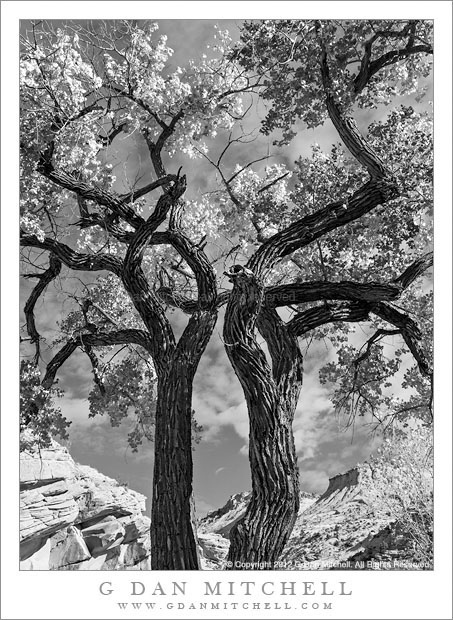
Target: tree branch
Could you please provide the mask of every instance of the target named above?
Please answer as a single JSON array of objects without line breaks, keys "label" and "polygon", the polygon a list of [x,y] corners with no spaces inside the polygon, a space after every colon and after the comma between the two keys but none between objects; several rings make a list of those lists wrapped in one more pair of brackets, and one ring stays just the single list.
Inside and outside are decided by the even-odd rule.
[{"label": "tree branch", "polygon": [[385,180],[372,179],[358,190],[350,197],[344,201],[336,201],[321,209],[295,222],[287,228],[274,235],[261,245],[247,263],[247,267],[258,275],[270,268],[280,259],[305,246],[329,232],[358,219],[379,205],[397,196],[396,188],[392,183]]},{"label": "tree branch", "polygon": [[272,360],[272,374],[278,390],[287,399],[291,399],[296,403],[300,392],[303,370],[303,359],[298,345],[297,336],[288,325],[281,320],[275,309],[271,309],[263,306],[257,318],[257,328],[267,343],[270,356]]},{"label": "tree branch", "polygon": [[371,303],[396,300],[406,288],[410,286],[415,280],[426,272],[433,265],[433,252],[428,252],[409,265],[401,275],[388,283],[368,282],[363,284],[350,281],[334,282],[321,281],[286,284],[265,288],[264,303],[269,307],[277,307],[323,300],[338,300],[359,301]]},{"label": "tree branch", "polygon": [[[171,327],[161,303],[156,295],[151,289],[141,266],[144,253],[156,229],[164,220],[173,203],[179,199],[186,189],[186,179],[184,175],[176,181],[159,199],[153,213],[134,235],[127,251],[124,261],[124,266],[121,276],[126,289],[130,296],[133,303],[150,333],[152,341],[152,354],[157,373],[161,374],[165,373],[167,356],[171,354],[175,347],[175,338]],[[168,240],[168,233],[164,238]]]},{"label": "tree branch", "polygon": [[84,350],[90,360],[92,367],[94,382],[98,387],[101,394],[105,396],[105,388],[102,381],[99,371],[99,361],[92,348],[90,345],[85,345]]},{"label": "tree branch", "polygon": [[83,348],[85,347],[108,346],[124,344],[134,344],[142,346],[149,352],[151,352],[152,344],[150,337],[145,331],[136,329],[128,329],[102,333],[93,333],[81,334],[70,339],[56,354],[52,359],[47,366],[45,375],[42,381],[42,385],[46,388],[50,388],[55,380],[56,373],[62,365],[79,346]]},{"label": "tree branch", "polygon": [[384,284],[373,282],[363,284],[348,281],[336,282],[317,281],[301,283],[287,284],[266,288],[264,302],[269,307],[278,307],[315,301],[326,300],[340,300],[369,302],[388,301],[396,299],[401,295],[401,288],[394,283]]},{"label": "tree branch", "polygon": [[38,239],[35,235],[29,235],[21,231],[20,242],[21,246],[38,248],[52,252],[64,264],[68,267],[75,270],[90,271],[97,271],[106,270],[114,273],[119,276],[122,270],[122,261],[115,257],[104,253],[86,254],[79,253],[75,251],[68,246],[51,238]]},{"label": "tree branch", "polygon": [[121,198],[102,189],[93,185],[90,185],[70,174],[61,170],[55,169],[52,162],[53,145],[42,153],[37,169],[41,174],[59,186],[74,192],[81,197],[95,202],[110,209],[113,213],[122,218],[134,228],[138,228],[143,222],[143,218],[136,214],[134,210],[122,201]]},{"label": "tree branch", "polygon": [[422,335],[421,331],[417,323],[408,315],[397,310],[388,304],[384,303],[379,303],[372,307],[372,312],[389,323],[395,326],[401,333],[409,349],[413,355],[418,365],[421,374],[431,379],[433,375],[432,366],[427,357],[421,345]]},{"label": "tree branch", "polygon": [[331,86],[329,71],[327,60],[327,53],[323,42],[321,38],[320,42],[322,51],[320,61],[323,86],[326,96],[326,103],[329,116],[343,142],[358,162],[366,168],[372,178],[382,178],[388,175],[384,164],[377,154],[368,144],[360,133],[354,120],[350,117],[346,117],[342,114],[333,97],[333,90]]},{"label": "tree branch", "polygon": [[100,213],[92,213],[87,216],[80,219],[76,224],[78,226],[82,229],[94,226],[98,226],[106,231],[117,240],[124,243],[129,243],[132,239],[134,235],[134,232],[126,231],[116,223],[114,217],[101,215]]},{"label": "tree branch", "polygon": [[[378,32],[366,42],[364,55],[362,59],[360,70],[354,81],[354,93],[358,95],[369,82],[371,78],[383,68],[397,62],[402,59],[412,55],[421,53],[432,54],[433,50],[432,46],[427,44],[418,45],[414,45],[414,27],[417,22],[413,22],[406,25],[402,31],[398,32]],[[403,38],[409,34],[409,38],[406,46],[397,50],[392,50],[371,61],[373,43],[381,37]]]},{"label": "tree branch", "polygon": [[317,307],[308,309],[303,312],[298,313],[287,325],[290,332],[296,336],[300,336],[317,327],[334,322],[357,322],[369,320],[370,305],[362,302],[350,302],[352,303],[322,305]]},{"label": "tree branch", "polygon": [[416,280],[419,276],[424,274],[429,268],[433,266],[433,252],[430,251],[419,258],[415,261],[397,278],[393,282],[398,286],[405,289]]},{"label": "tree branch", "polygon": [[171,182],[177,181],[178,176],[170,174],[156,180],[150,183],[143,187],[125,194],[119,196],[120,200],[126,204],[134,201],[145,195],[150,192],[159,187],[168,185]]},{"label": "tree branch", "polygon": [[[154,244],[165,238],[163,242],[171,244],[174,248],[187,263],[194,273],[198,290],[198,309],[214,308],[217,295],[217,289],[214,271],[204,251],[196,244],[191,241],[182,231],[180,227],[180,217],[183,203],[176,199],[171,207],[169,222],[169,230],[164,233],[156,233],[150,241]],[[144,136],[147,143],[155,173],[160,178],[168,177],[161,159],[161,151],[166,141],[172,134],[177,124],[184,114],[182,110],[172,118],[171,124],[165,126],[155,144],[151,139],[148,132],[144,132]],[[187,303],[181,302],[188,309]],[[165,184],[163,189],[168,190]]]},{"label": "tree branch", "polygon": [[37,364],[40,356],[40,335],[36,328],[34,313],[34,307],[40,296],[51,281],[55,279],[60,274],[62,263],[55,255],[51,254],[49,262],[49,268],[41,274],[33,274],[40,279],[38,283],[33,289],[24,307],[24,311],[26,319],[27,331],[30,337],[30,342],[36,346],[36,352],[34,358],[34,363]]}]

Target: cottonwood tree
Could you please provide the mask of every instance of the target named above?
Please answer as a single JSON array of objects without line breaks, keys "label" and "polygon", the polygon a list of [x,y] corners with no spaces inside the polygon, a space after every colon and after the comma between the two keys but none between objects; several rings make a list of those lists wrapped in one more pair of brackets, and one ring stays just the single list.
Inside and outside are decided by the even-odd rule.
[{"label": "cottonwood tree", "polygon": [[[50,259],[25,307],[29,336],[36,345],[41,343],[32,315],[37,299],[63,266],[100,275],[81,284],[84,294],[70,292],[76,308],[60,323],[67,340],[49,363],[39,389],[52,390],[58,367],[79,347],[89,356],[96,385],[91,398],[92,413],[107,412],[116,424],[134,405],[139,424],[130,441],[136,445],[155,417],[155,458],[152,523],[153,568],[198,568],[190,512],[192,411],[191,395],[194,372],[216,322],[218,308],[227,302],[223,339],[228,356],[243,387],[250,418],[250,456],[253,490],[247,513],[231,534],[230,560],[271,562],[277,559],[291,531],[298,509],[299,475],[291,426],[303,379],[301,336],[330,339],[339,354],[337,363],[324,369],[320,379],[336,386],[333,397],[338,409],[349,408],[349,415],[390,416],[415,411],[422,417],[430,415],[431,373],[428,330],[422,334],[412,312],[429,321],[429,291],[422,276],[430,268],[431,148],[430,115],[406,105],[370,126],[365,138],[350,118],[356,107],[372,107],[412,92],[429,69],[422,55],[431,53],[429,24],[418,22],[263,22],[246,23],[235,51],[221,32],[217,52],[174,73],[164,66],[170,52],[164,40],[156,38],[152,28],[125,23],[99,25],[96,30],[73,26],[55,33],[36,23],[24,41],[22,92],[23,209],[21,243],[27,250],[24,259],[40,267],[40,250]],[[329,115],[343,143],[325,154],[316,146],[311,158],[299,159],[292,174],[281,164],[259,168],[264,156],[248,157],[254,138],[245,118],[267,99],[269,108],[262,130],[283,146],[293,135],[296,119],[316,128]],[[206,158],[215,169],[219,185],[198,200],[185,199],[187,180],[177,169],[170,173],[167,155],[178,152]],[[119,190],[111,168],[140,144],[147,148],[150,166],[144,177]],[[207,243],[221,234],[229,238],[220,251],[233,290],[221,291],[223,276],[216,273]],[[98,351],[125,343],[132,349],[126,360],[104,362]],[[168,315],[176,306],[190,317],[177,343]],[[390,385],[399,381],[398,372],[408,393],[407,403],[391,394]],[[356,324],[368,333],[363,351],[355,351]],[[399,338],[391,360],[387,350],[389,337]],[[268,345],[269,361],[257,338],[257,331]],[[50,408],[47,391],[43,396],[46,422]],[[408,349],[416,359],[416,368],[407,363]],[[38,413],[27,408],[27,424]]]},{"label": "cottonwood tree", "polygon": [[[30,427],[44,442],[53,431],[65,434],[67,422],[51,403],[57,371],[77,349],[84,351],[92,364],[95,387],[90,397],[91,415],[106,413],[117,426],[133,407],[137,423],[128,440],[135,448],[154,426],[155,451],[151,533],[153,569],[195,569],[199,567],[192,515],[192,385],[195,371],[215,325],[219,303],[215,269],[204,248],[212,216],[183,199],[188,181],[180,169],[169,172],[164,156],[204,148],[203,139],[231,126],[242,114],[239,94],[250,86],[240,66],[228,60],[222,51],[229,41],[220,30],[217,35],[217,49],[197,63],[171,70],[167,62],[172,52],[154,24],[139,25],[127,22],[67,23],[55,29],[52,23],[32,22],[22,38],[21,70],[21,238],[25,277],[39,279],[24,307],[29,338],[36,349],[33,362],[23,365],[23,427]],[[57,278],[70,310],[60,323],[60,334],[51,345],[58,350],[47,364],[42,382],[37,381],[42,341],[33,314],[39,297]],[[177,341],[167,311],[169,298],[175,286],[192,296],[188,323]],[[147,153],[147,161],[127,169],[128,156],[141,149]],[[92,273],[72,286],[68,271]],[[119,344],[128,348],[118,355]]]},{"label": "cottonwood tree", "polygon": [[[270,21],[245,23],[234,57],[265,80],[261,95],[271,103],[262,127],[266,135],[280,129],[279,144],[285,144],[296,135],[295,124],[299,120],[311,129],[329,119],[342,142],[325,155],[316,147],[310,160],[297,161],[297,183],[293,193],[273,204],[255,190],[235,188],[228,181],[226,189],[239,214],[247,213],[262,241],[245,263],[233,266],[228,273],[233,287],[227,306],[224,327],[225,349],[244,390],[250,421],[250,460],[253,490],[246,514],[231,531],[230,561],[272,562],[277,559],[292,530],[299,504],[299,473],[291,428],[302,385],[303,361],[299,338],[309,333],[313,338],[330,338],[337,351],[337,360],[322,370],[321,380],[335,384],[334,402],[338,410],[346,410],[352,423],[356,416],[369,414],[386,425],[391,417],[415,414],[428,421],[431,416],[432,378],[430,312],[431,292],[421,277],[432,265],[430,218],[432,207],[431,125],[429,113],[416,113],[411,105],[401,106],[386,118],[371,124],[365,136],[353,119],[356,110],[391,103],[398,97],[420,94],[421,80],[429,74],[432,23],[416,21],[328,22]],[[370,334],[358,351],[346,333],[358,323]],[[276,310],[291,303],[296,311],[287,321]],[[284,283],[269,287],[276,271],[283,275]],[[257,330],[267,345],[270,363],[257,339]],[[416,364],[402,360],[409,351]],[[408,390],[398,395],[398,383]],[[386,343],[395,347],[391,357]],[[274,233],[266,238],[266,229]]]}]

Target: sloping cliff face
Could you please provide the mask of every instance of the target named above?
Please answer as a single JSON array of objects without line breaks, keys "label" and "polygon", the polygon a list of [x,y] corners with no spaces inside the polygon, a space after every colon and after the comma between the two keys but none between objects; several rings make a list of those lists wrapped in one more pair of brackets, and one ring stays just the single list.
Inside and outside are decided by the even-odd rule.
[{"label": "sloping cliff face", "polygon": [[[302,492],[299,514],[291,536],[282,554],[278,568],[290,570],[328,570],[343,569],[352,570],[388,568],[392,561],[407,559],[410,555],[411,544],[408,536],[393,524],[391,515],[377,516],[366,490],[372,482],[372,472],[370,466],[366,463],[330,479],[328,487],[321,497]],[[212,569],[222,569],[229,545],[228,537],[231,528],[245,512],[250,494],[240,493],[231,497],[223,508],[208,514],[199,524],[199,539],[205,558],[206,567]]]},{"label": "sloping cliff face", "polygon": [[[367,549],[374,535],[388,528],[391,521],[391,517],[377,517],[372,505],[368,500],[366,491],[370,481],[372,472],[369,465],[365,463],[330,479],[327,490],[310,506],[299,514],[291,537],[286,546],[281,559],[287,562],[289,568],[301,568],[314,569],[345,568],[352,569],[359,568],[355,556]],[[390,538],[387,534],[386,538],[390,543]]]},{"label": "sloping cliff face", "polygon": [[150,546],[149,531],[150,519],[143,514],[145,509],[145,496],[128,489],[92,468],[75,463],[67,449],[54,442],[50,448],[38,450],[29,443],[27,450],[21,452],[20,467],[20,566],[23,570],[150,570]]}]

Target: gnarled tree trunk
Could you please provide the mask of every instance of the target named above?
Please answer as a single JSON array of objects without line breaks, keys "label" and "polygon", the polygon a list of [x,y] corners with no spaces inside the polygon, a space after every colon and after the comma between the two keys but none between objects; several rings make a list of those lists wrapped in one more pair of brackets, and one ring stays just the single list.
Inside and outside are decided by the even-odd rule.
[{"label": "gnarled tree trunk", "polygon": [[[291,533],[299,509],[299,475],[292,431],[293,418],[302,383],[302,358],[295,339],[284,331],[284,326],[276,313],[263,311],[263,315],[258,318],[263,307],[263,287],[251,271],[243,268],[233,268],[231,277],[234,287],[228,303],[225,319],[224,336],[227,353],[244,390],[250,421],[249,452],[252,481],[252,496],[245,515],[231,531],[230,540],[229,560],[233,569],[245,568],[244,564],[253,562],[255,568],[272,569]],[[273,366],[271,370],[264,353],[257,343],[254,332],[257,320],[263,335],[274,334],[268,342]]]}]

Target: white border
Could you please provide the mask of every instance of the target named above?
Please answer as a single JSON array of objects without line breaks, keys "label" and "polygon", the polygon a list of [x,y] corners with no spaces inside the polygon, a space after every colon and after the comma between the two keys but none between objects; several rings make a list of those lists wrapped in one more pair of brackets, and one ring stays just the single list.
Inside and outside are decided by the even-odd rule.
[{"label": "white border", "polygon": [[[2,618],[138,618],[151,616],[162,618],[240,618],[246,615],[251,618],[402,618],[418,619],[451,618],[451,425],[451,169],[451,113],[451,39],[451,2],[275,2],[1,2],[2,87],[1,149],[2,159],[2,328],[2,566]],[[85,18],[191,19],[300,18],[435,18],[435,147],[436,159],[435,182],[435,331],[436,479],[435,571],[431,572],[327,572],[218,573],[56,572],[19,572],[17,568],[18,530],[17,506],[18,474],[17,454],[18,352],[17,340],[18,326],[18,239],[17,232],[18,172],[18,18],[78,19]],[[173,580],[187,581],[190,594],[185,597],[146,597],[146,600],[158,599],[158,605],[180,601],[203,600],[203,582],[282,581],[346,582],[354,594],[350,597],[333,597],[333,611],[301,611],[301,597],[286,597],[295,608],[291,610],[196,612],[185,610],[121,613],[115,612],[111,597],[102,597],[97,590],[101,581],[113,581],[124,594],[129,583],[134,580],[151,584],[159,579],[163,585]],[[270,597],[244,597],[246,602],[269,601]],[[215,597],[224,601],[241,602],[241,597]],[[283,605],[285,597],[277,600]]]}]

